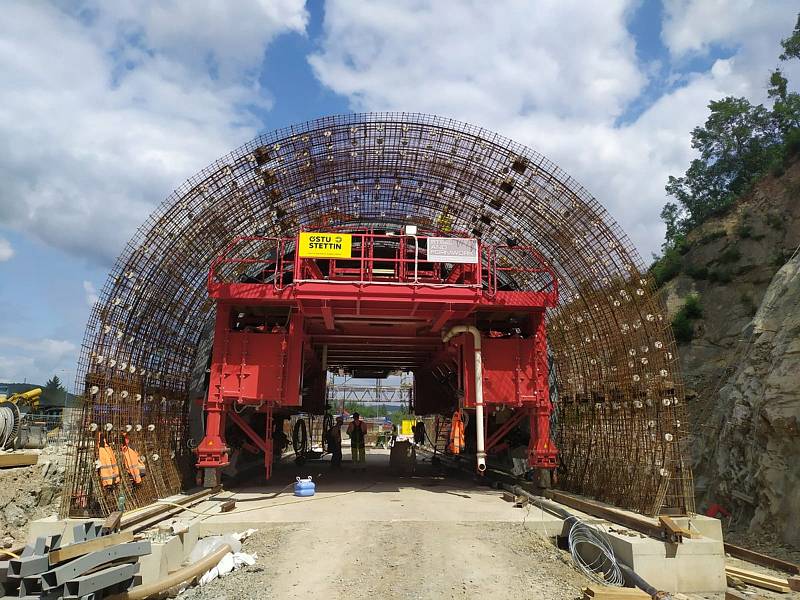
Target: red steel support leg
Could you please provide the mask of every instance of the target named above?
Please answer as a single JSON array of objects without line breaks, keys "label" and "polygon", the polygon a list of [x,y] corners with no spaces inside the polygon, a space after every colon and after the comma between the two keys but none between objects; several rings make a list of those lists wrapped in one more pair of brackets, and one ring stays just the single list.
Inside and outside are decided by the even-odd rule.
[{"label": "red steel support leg", "polygon": [[266,480],[271,480],[273,461],[274,456],[273,451],[273,429],[274,425],[273,420],[273,408],[270,403],[265,410],[265,419],[266,423],[265,430],[265,440],[264,438],[265,447],[264,451],[265,455],[264,459]]},{"label": "red steel support leg", "polygon": [[530,466],[536,468],[552,469],[557,467],[557,449],[551,438],[550,425],[550,417],[552,410],[552,405],[548,398],[542,396],[535,404],[530,414],[530,429],[531,435],[528,449]]},{"label": "red steel support leg", "polygon": [[224,404],[221,400],[214,398],[206,401],[206,431],[205,436],[196,450],[198,460],[196,464],[198,468],[205,469],[204,485],[211,488],[219,483],[217,473],[212,473],[208,470],[216,471],[220,468],[228,466],[229,462],[229,449],[224,438],[226,414]]},{"label": "red steel support leg", "polygon": [[504,437],[515,427],[519,424],[528,413],[525,409],[518,409],[513,412],[509,419],[499,426],[492,434],[487,437],[485,445],[488,453],[492,454],[498,452],[498,447],[501,443]]},{"label": "red steel support leg", "polygon": [[218,307],[215,328],[215,345],[213,353],[211,369],[211,377],[207,399],[205,403],[206,421],[205,437],[196,449],[198,459],[196,465],[199,469],[204,469],[203,482],[206,487],[213,487],[219,483],[219,469],[229,465],[229,450],[225,438],[226,415],[227,409],[223,395],[222,371],[227,352],[227,344],[230,314],[230,306],[220,303]]},{"label": "red steel support leg", "polygon": [[229,413],[230,418],[242,431],[265,455],[265,467],[267,480],[271,477],[273,453],[272,426],[272,407],[270,404],[266,409],[266,422],[267,422],[265,435],[263,439],[252,428],[239,414],[234,411]]}]

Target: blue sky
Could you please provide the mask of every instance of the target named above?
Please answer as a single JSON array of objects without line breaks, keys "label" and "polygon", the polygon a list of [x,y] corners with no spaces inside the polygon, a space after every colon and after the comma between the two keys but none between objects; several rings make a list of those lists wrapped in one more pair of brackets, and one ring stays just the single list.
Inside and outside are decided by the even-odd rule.
[{"label": "blue sky", "polygon": [[[82,0],[67,5],[10,1],[0,28],[0,179],[0,276],[4,284],[0,302],[0,381],[42,381],[55,371],[71,383],[89,309],[119,251],[151,210],[186,178],[256,134],[322,116],[354,110],[403,110],[447,115],[494,130],[544,153],[577,179],[607,207],[646,258],[659,247],[664,232],[658,215],[666,199],[662,188],[669,174],[681,174],[690,159],[689,130],[704,120],[708,101],[729,94],[764,102],[767,73],[777,65],[778,41],[793,29],[797,8],[794,2],[730,0],[612,0],[602,3],[535,1],[429,3],[421,0],[366,2],[292,0],[150,4],[133,0],[105,3]],[[794,65],[787,70],[794,87],[800,76]]]}]

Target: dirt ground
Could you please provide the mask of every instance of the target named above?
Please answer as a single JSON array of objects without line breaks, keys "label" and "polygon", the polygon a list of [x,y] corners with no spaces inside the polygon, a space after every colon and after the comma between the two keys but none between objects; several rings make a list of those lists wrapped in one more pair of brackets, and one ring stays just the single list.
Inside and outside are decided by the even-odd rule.
[{"label": "dirt ground", "polygon": [[[192,588],[180,596],[194,600],[288,598],[581,599],[582,589],[591,583],[574,567],[569,553],[559,550],[549,538],[530,509],[510,509],[497,492],[452,475],[443,478],[422,464],[413,478],[392,478],[381,465],[378,451],[369,455],[367,473],[326,471],[325,465],[306,465],[303,472],[285,471],[288,465],[281,465],[274,474],[274,484],[249,489],[246,485],[236,490],[237,510],[209,519],[224,531],[260,528],[242,550],[258,555],[256,564],[229,575],[202,588]],[[291,490],[280,491],[283,481],[293,481],[296,474],[313,474],[317,483],[317,499],[309,501],[291,498]],[[694,594],[673,596],[681,600],[723,600],[724,594]],[[749,587],[742,590],[749,599],[777,598],[779,595]],[[554,525],[550,524],[544,530],[552,536]]]},{"label": "dirt ground", "polygon": [[382,523],[281,524],[260,532],[245,542],[244,551],[259,554],[256,565],[213,582],[203,588],[194,588],[181,596],[200,600],[273,597],[290,599],[313,596],[324,598],[469,598],[566,600],[579,598],[587,580],[572,567],[569,555],[518,523],[405,522]]},{"label": "dirt ground", "polygon": [[64,483],[64,475],[66,455],[62,448],[45,448],[40,454],[38,464],[26,467],[0,469],[0,546],[10,547],[26,541],[28,522],[36,519],[49,516],[58,512]]}]

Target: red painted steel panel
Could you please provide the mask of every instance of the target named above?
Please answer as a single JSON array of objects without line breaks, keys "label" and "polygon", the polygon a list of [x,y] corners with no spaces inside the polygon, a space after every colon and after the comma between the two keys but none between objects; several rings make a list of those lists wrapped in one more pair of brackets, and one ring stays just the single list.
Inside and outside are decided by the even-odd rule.
[{"label": "red painted steel panel", "polygon": [[221,392],[223,397],[240,400],[244,403],[255,404],[265,401],[280,402],[282,394],[283,346],[287,343],[285,334],[230,332],[227,339],[224,359],[220,366],[223,386]]},{"label": "red painted steel panel", "polygon": [[537,380],[534,366],[536,349],[533,339],[510,338],[504,339],[486,338],[482,340],[484,399],[485,404],[504,404],[521,405],[526,402],[531,402],[536,394],[541,391]]}]

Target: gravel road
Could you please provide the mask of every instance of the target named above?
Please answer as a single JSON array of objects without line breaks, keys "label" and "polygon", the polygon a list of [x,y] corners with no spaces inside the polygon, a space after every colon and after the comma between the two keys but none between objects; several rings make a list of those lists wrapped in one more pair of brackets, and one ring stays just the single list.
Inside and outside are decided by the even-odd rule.
[{"label": "gravel road", "polygon": [[180,597],[196,600],[218,600],[279,598],[286,599],[315,597],[324,598],[432,598],[463,599],[467,598],[572,600],[580,597],[586,579],[572,567],[569,555],[557,549],[546,539],[526,529],[520,523],[396,522],[384,523],[279,524],[259,532],[245,542],[244,550],[259,555],[256,564],[203,587],[190,589]]}]

